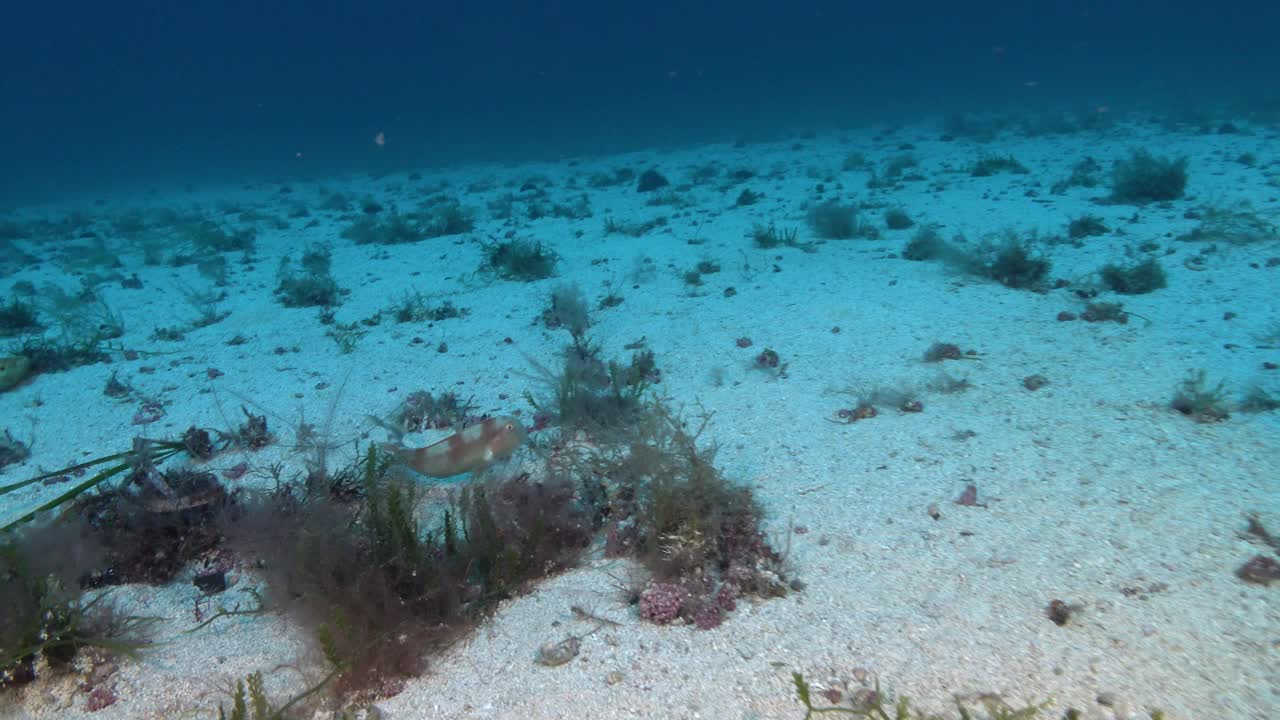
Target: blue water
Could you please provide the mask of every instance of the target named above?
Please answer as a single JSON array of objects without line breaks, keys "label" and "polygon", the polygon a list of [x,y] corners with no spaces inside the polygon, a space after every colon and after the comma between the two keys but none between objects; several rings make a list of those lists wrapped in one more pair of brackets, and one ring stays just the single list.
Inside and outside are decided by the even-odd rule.
[{"label": "blue water", "polygon": [[[1105,106],[1118,113],[1153,104],[1200,109],[1227,102],[1247,113],[1280,112],[1276,83],[1280,5],[1263,2],[592,2],[315,2],[55,2],[6,2],[0,30],[0,190],[5,204],[121,182],[199,181],[251,176],[306,177],[338,170],[384,171],[444,161],[536,158],[858,124],[945,112]],[[380,131],[389,142],[381,148],[369,141]]]}]

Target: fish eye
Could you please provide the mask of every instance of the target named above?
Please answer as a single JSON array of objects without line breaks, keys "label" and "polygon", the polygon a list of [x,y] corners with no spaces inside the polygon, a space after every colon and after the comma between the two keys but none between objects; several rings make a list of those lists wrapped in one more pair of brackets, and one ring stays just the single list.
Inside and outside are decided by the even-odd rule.
[{"label": "fish eye", "polygon": [[505,426],[505,430],[509,431],[514,429],[514,427],[512,423],[508,422]]}]

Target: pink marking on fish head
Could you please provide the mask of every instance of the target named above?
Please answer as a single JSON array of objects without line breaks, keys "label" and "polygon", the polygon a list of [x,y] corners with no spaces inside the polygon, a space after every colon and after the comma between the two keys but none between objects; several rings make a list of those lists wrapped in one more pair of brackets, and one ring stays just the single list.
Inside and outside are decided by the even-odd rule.
[{"label": "pink marking on fish head", "polygon": [[492,434],[486,444],[495,457],[502,457],[508,455],[523,443],[527,437],[526,431],[522,424],[517,419],[508,416],[493,418]]}]

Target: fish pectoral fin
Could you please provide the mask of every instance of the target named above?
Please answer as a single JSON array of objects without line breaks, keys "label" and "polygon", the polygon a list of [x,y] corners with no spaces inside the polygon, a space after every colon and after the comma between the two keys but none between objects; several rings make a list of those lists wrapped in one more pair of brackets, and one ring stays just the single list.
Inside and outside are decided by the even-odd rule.
[{"label": "fish pectoral fin", "polygon": [[495,454],[492,448],[488,446],[486,446],[483,454],[483,458],[486,463],[492,462],[495,458]]}]

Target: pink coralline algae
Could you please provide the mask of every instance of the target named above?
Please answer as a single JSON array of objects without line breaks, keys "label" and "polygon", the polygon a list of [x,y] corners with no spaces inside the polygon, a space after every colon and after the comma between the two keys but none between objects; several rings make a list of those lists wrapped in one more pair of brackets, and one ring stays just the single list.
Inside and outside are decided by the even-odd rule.
[{"label": "pink coralline algae", "polygon": [[738,588],[730,583],[726,583],[721,585],[715,596],[715,603],[720,609],[730,612],[736,610],[736,599],[739,595]]},{"label": "pink coralline algae", "polygon": [[715,604],[707,603],[700,606],[693,614],[693,620],[696,627],[701,630],[709,630],[719,626],[723,619],[723,613],[720,607]]},{"label": "pink coralline algae", "polygon": [[675,620],[679,615],[685,600],[686,594],[682,588],[676,585],[668,583],[657,583],[651,585],[642,592],[639,601],[639,609],[641,617],[654,623],[661,625],[668,624]]},{"label": "pink coralline algae", "polygon": [[116,703],[118,699],[114,692],[109,687],[99,686],[92,689],[89,695],[86,705],[87,712],[95,712],[104,709]]}]

